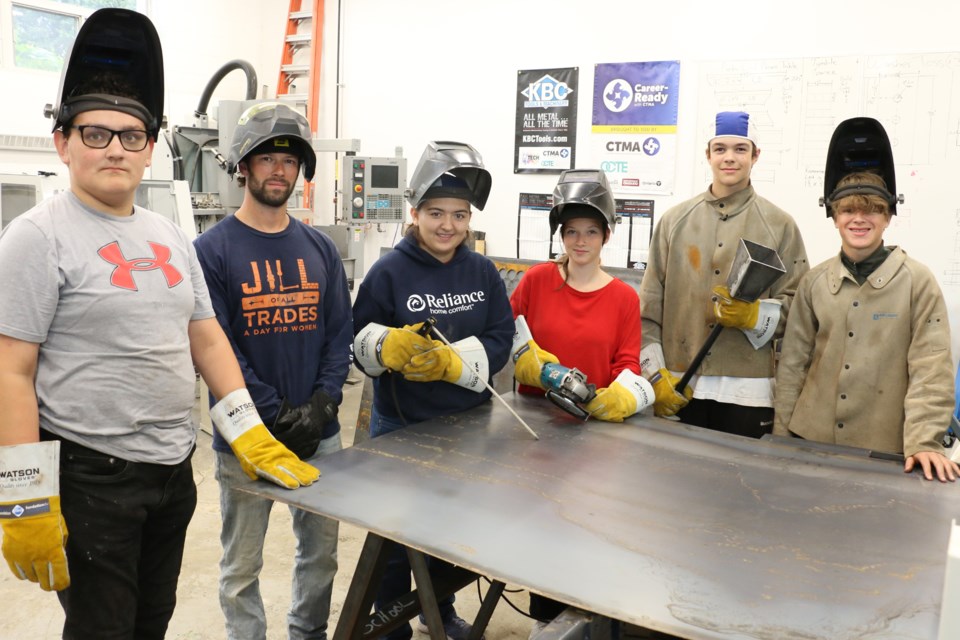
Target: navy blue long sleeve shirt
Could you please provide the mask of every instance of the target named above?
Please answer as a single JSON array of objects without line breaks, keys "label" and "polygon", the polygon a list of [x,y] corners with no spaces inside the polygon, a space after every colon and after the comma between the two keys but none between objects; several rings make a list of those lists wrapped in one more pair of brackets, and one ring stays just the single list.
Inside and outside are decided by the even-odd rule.
[{"label": "navy blue long sleeve shirt", "polygon": [[[291,217],[286,229],[278,233],[260,232],[229,216],[198,237],[195,244],[217,317],[234,348],[248,389],[261,416],[269,426],[277,415],[283,398],[295,406],[306,402],[316,390],[322,389],[339,403],[342,399],[342,387],[349,372],[353,336],[352,329],[350,295],[343,266],[334,242],[323,233]],[[223,452],[231,449],[218,433],[214,433],[214,448]],[[334,435],[341,427],[336,421],[325,427],[324,438]]]}]

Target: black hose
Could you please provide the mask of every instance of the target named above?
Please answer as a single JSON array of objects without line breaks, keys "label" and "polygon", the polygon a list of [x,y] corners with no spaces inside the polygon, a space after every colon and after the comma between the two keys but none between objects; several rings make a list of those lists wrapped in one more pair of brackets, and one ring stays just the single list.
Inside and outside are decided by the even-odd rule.
[{"label": "black hose", "polygon": [[401,421],[404,427],[408,426],[408,423],[400,408],[400,404],[396,388],[395,380],[396,380],[395,376],[398,375],[393,372],[389,372],[391,393],[394,404],[397,414]]},{"label": "black hose", "polygon": [[244,70],[247,80],[247,85],[246,100],[252,100],[256,98],[257,90],[257,76],[252,64],[244,60],[237,59],[229,62],[222,66],[213,76],[208,82],[202,94],[195,113],[196,118],[206,115],[208,105],[214,91],[224,77],[231,71],[238,69]]}]

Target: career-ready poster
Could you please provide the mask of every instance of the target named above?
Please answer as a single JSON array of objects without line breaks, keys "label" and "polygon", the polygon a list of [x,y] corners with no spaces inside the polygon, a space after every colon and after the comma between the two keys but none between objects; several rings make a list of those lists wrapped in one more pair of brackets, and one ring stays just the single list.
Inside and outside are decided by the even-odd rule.
[{"label": "career-ready poster", "polygon": [[600,167],[606,174],[614,191],[620,194],[673,194],[675,175],[680,66],[678,61],[610,63],[596,65],[593,96],[592,145],[595,157],[600,159]]},{"label": "career-ready poster", "polygon": [[575,167],[578,67],[554,69],[518,71],[516,103],[515,152],[514,166],[516,173],[555,173]]}]

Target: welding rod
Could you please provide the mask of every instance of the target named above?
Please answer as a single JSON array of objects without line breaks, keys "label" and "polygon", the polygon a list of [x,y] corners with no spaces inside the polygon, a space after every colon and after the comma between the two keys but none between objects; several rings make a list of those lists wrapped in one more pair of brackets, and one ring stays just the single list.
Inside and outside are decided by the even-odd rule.
[{"label": "welding rod", "polygon": [[[481,378],[481,380],[489,391],[506,407],[527,431],[538,441],[539,437],[535,432],[514,410],[492,387],[486,380]],[[431,322],[430,330],[434,332],[458,357],[462,362],[464,366],[471,367],[470,363],[467,362],[459,352],[437,328],[435,324]]]}]

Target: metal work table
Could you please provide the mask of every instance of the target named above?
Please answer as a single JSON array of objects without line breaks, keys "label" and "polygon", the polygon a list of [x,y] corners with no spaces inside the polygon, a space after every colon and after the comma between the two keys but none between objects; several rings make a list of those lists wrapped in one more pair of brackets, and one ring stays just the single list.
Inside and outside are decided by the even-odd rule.
[{"label": "metal work table", "polygon": [[951,518],[960,517],[960,486],[924,481],[918,473],[906,477],[900,463],[774,440],[750,440],[655,418],[635,416],[623,424],[577,421],[543,399],[507,394],[504,398],[542,438],[536,442],[498,402],[468,412],[415,425],[328,456],[317,484],[291,492],[262,482],[251,483],[247,489],[366,529],[375,534],[511,585],[518,585],[597,614],[686,638],[843,639],[865,638],[936,639]]}]

